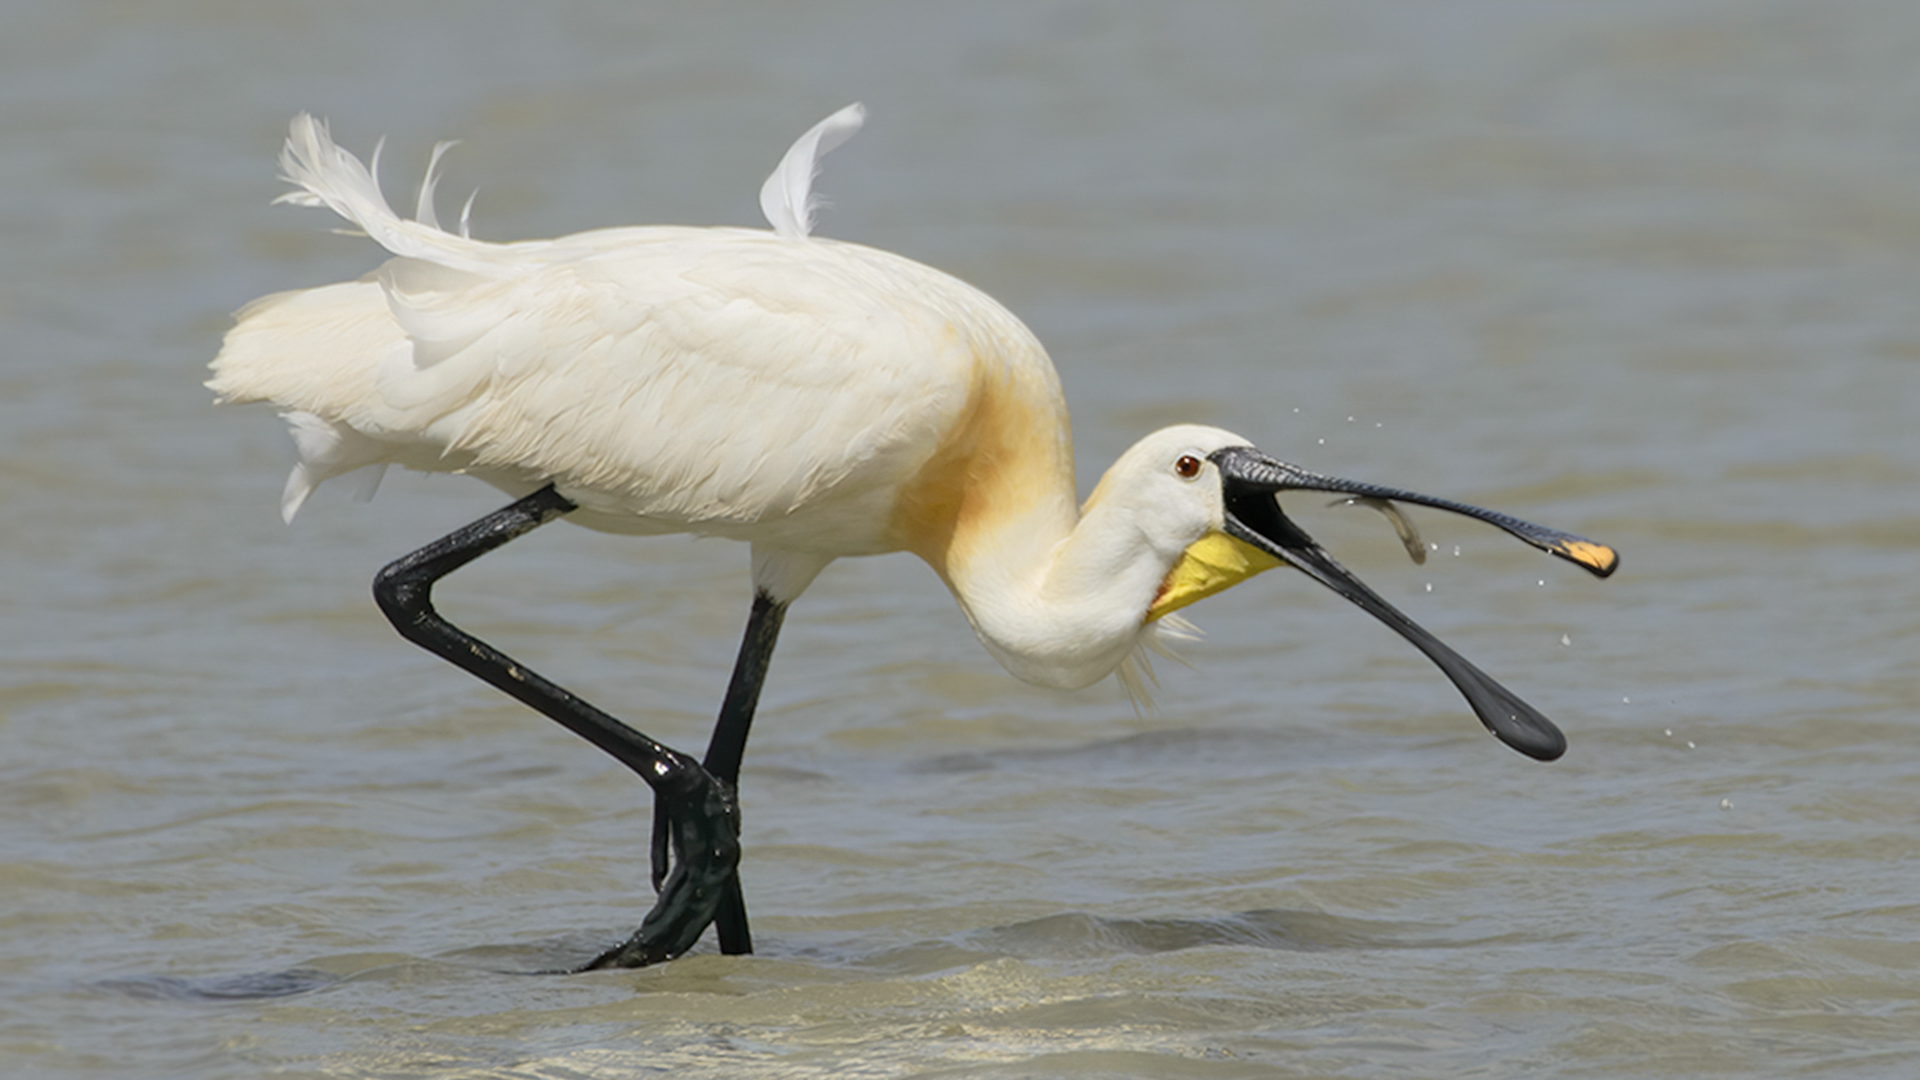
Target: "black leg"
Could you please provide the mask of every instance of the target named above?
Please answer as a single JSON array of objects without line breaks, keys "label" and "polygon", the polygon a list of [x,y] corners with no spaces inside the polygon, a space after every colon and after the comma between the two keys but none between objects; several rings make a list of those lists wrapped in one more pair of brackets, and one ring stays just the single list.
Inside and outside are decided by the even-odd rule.
[{"label": "black leg", "polygon": [[430,599],[434,582],[483,554],[576,508],[550,486],[387,565],[374,580],[378,605],[403,636],[473,674],[575,732],[635,771],[656,793],[656,813],[664,816],[675,864],[660,886],[660,898],[631,939],[588,964],[586,969],[649,964],[674,957],[690,948],[713,920],[739,865],[738,813],[733,780],[718,778],[687,756],[658,743],[599,710],[438,616]]},{"label": "black leg", "polygon": [[[759,696],[788,605],[757,592],[735,666],[703,764],[708,773],[737,791],[742,757]],[[738,873],[723,886],[723,895],[716,913],[715,927],[722,954],[733,955],[752,953],[752,942]],[[661,849],[656,835],[655,858],[657,868]]]},{"label": "black leg", "polygon": [[[755,597],[749,621],[703,766],[707,775],[731,795],[738,787],[740,766],[749,730],[787,606],[760,592]],[[723,955],[751,954],[752,940],[737,869],[720,884],[720,894],[712,919]],[[656,892],[661,891],[663,881],[672,882],[671,868],[680,849],[679,841],[670,838],[669,827],[674,820],[665,805],[666,797],[657,795],[651,858],[652,877]],[[646,931],[645,925],[635,939],[596,960],[590,967],[639,966],[625,956]],[[739,818],[736,801],[732,815],[737,832]]]}]

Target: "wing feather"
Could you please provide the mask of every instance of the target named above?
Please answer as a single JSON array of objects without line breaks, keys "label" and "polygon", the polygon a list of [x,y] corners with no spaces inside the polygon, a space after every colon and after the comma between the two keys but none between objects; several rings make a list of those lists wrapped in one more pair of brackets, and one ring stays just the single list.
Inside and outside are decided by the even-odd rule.
[{"label": "wing feather", "polygon": [[795,239],[809,235],[820,199],[810,188],[818,174],[822,157],[849,139],[865,122],[865,109],[860,103],[854,103],[829,116],[796,140],[775,170],[764,183],[760,195],[761,208],[776,234]]},{"label": "wing feather", "polygon": [[[242,312],[215,367],[214,388],[229,400],[269,400],[304,414],[302,448],[330,449],[307,460],[301,489],[368,462],[367,439],[387,448],[381,459],[421,468],[552,479],[585,506],[612,515],[714,532],[794,515],[825,500],[890,499],[964,413],[982,363],[1048,363],[1024,326],[965,284],[907,259],[859,246],[820,240],[799,244],[760,230],[639,228],[584,234],[546,243],[511,276],[478,275],[411,258],[393,259],[367,280],[268,298]],[[348,430],[321,439],[321,421]]]},{"label": "wing feather", "polygon": [[[875,293],[864,249],[792,243],[763,233],[675,230],[655,251],[634,243],[606,256],[529,275],[513,292],[494,298],[495,328],[438,362],[487,372],[484,385],[448,381],[447,405],[468,407],[447,448],[483,466],[529,468],[648,516],[686,523],[748,523],[794,513],[830,491],[842,496],[891,485],[917,466],[959,414],[969,391],[974,350],[946,313],[927,309],[922,291],[896,279],[892,295]],[[455,307],[475,307],[470,293]]]},{"label": "wing feather", "polygon": [[[331,207],[397,256],[362,280],[266,297],[239,312],[208,383],[226,401],[272,401],[288,412],[301,456],[283,506],[289,517],[315,485],[343,472],[388,462],[424,470],[472,472],[510,489],[552,481],[585,509],[581,523],[633,531],[706,531],[766,538],[766,524],[792,518],[796,533],[779,537],[804,551],[809,527],[840,554],[887,549],[886,513],[899,491],[961,422],[982,379],[1009,373],[1064,430],[1065,412],[1050,362],[1024,325],[978,290],[911,260],[857,245],[805,238],[818,158],[853,133],[864,115],[857,104],[831,116],[796,142],[762,193],[774,231],[656,227],[599,230],[549,241],[492,244],[441,231],[431,210],[439,147],[412,222],[398,218],[382,196],[374,173],[332,142],[323,123],[304,115],[294,121],[281,165],[298,189],[284,201]],[[849,522],[871,530],[865,541],[848,539]]]}]

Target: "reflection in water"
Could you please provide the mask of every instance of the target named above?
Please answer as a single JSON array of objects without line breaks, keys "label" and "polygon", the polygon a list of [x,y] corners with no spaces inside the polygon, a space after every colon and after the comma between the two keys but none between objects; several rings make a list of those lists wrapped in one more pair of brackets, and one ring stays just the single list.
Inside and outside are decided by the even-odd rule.
[{"label": "reflection in water", "polygon": [[308,993],[338,983],[338,977],[319,970],[295,968],[283,971],[194,978],[159,975],[102,980],[96,984],[99,988],[136,997],[215,1002],[279,998]]},{"label": "reflection in water", "polygon": [[[1451,947],[1456,944],[1430,938],[1416,940],[1405,936],[1416,928],[1410,925],[1340,917],[1312,911],[1271,909],[1209,919],[1177,918],[1130,919],[1106,918],[1082,913],[1061,914],[972,935],[967,939],[1006,955],[1030,959],[1060,959],[1133,953],[1148,954],[1214,946],[1306,951],[1330,949],[1426,948]],[[1417,928],[1429,933],[1433,927]]]}]

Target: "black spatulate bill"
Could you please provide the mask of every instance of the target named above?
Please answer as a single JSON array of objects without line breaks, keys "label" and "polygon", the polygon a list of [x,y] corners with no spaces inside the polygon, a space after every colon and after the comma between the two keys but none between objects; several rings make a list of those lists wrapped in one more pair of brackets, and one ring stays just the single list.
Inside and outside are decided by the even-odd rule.
[{"label": "black spatulate bill", "polygon": [[1372,591],[1285,515],[1274,496],[1284,490],[1311,490],[1430,506],[1485,521],[1538,548],[1579,565],[1602,578],[1618,567],[1618,554],[1605,545],[1482,508],[1394,488],[1319,475],[1270,458],[1247,446],[1220,450],[1210,456],[1221,472],[1227,511],[1225,529],[1230,535],[1294,566],[1391,627],[1432,660],[1453,683],[1491,733],[1513,749],[1538,760],[1552,761],[1566,750],[1565,736],[1550,720]]}]

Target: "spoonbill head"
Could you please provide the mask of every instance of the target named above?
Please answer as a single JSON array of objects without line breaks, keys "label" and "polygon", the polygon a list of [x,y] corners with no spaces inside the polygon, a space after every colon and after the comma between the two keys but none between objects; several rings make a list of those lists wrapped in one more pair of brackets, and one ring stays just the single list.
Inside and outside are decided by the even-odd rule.
[{"label": "spoonbill head", "polygon": [[[1558,758],[1565,740],[1546,718],[1373,593],[1285,515],[1277,496],[1290,491],[1336,492],[1383,509],[1410,535],[1396,501],[1475,517],[1603,577],[1618,561],[1606,546],[1465,504],[1308,471],[1262,454],[1246,437],[1190,424],[1150,433],[1116,460],[1083,505],[1076,505],[1069,420],[1057,376],[1042,346],[1019,320],[981,291],[901,255],[810,235],[817,161],[862,123],[857,104],[828,118],[797,141],[761,190],[771,230],[665,227],[605,229],[549,240],[494,244],[440,228],[432,205],[439,149],[411,221],[390,209],[372,170],[334,143],[324,123],[296,117],[280,162],[294,189],[281,201],[333,209],[390,254],[366,278],[266,296],[240,310],[207,383],[224,402],[272,402],[287,419],[299,454],[281,501],[289,520],[326,479],[390,466],[471,474],[515,496],[513,504],[387,565],[375,579],[376,600],[401,633],[592,741],[642,776],[657,796],[651,862],[658,900],[634,936],[586,966],[639,965],[681,954],[713,923],[724,953],[752,949],[738,875],[738,766],[785,610],[833,559],[906,550],[925,560],[949,587],[986,650],[1019,679],[1072,689],[1130,669],[1136,655],[1188,630],[1177,611],[1267,569],[1290,564],[1391,626],[1437,663],[1493,735],[1535,759]],[[749,542],[755,600],[707,755],[699,761],[644,736],[443,619],[430,602],[433,583],[472,559],[560,516],[593,529],[634,534],[701,533]]]}]

